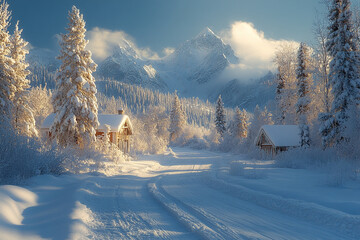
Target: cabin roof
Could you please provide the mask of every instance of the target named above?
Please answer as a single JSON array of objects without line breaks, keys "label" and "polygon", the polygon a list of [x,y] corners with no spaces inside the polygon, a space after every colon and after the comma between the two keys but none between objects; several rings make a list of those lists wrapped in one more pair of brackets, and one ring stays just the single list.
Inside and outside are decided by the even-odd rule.
[{"label": "cabin roof", "polygon": [[[110,128],[110,132],[118,132],[123,126],[126,122],[131,134],[132,132],[132,125],[128,115],[118,114],[98,114],[98,120],[100,125],[99,126],[97,130],[100,131],[104,131],[106,130],[106,126],[107,124]],[[52,113],[45,119],[43,123],[41,128],[44,129],[49,129],[53,123],[55,118],[55,113]]]},{"label": "cabin roof", "polygon": [[105,131],[106,129],[106,125],[110,126],[110,131],[113,132],[118,132],[122,128],[125,123],[127,123],[128,127],[131,131],[132,133],[132,125],[128,116],[129,115],[110,114],[107,115],[103,114],[99,114],[98,116],[98,120],[100,124],[97,130],[101,130]]},{"label": "cabin roof", "polygon": [[261,138],[260,138],[263,133],[265,133],[268,138],[273,144],[276,147],[291,147],[300,146],[300,129],[298,125],[266,125],[262,126],[256,139],[256,144],[258,144]]}]

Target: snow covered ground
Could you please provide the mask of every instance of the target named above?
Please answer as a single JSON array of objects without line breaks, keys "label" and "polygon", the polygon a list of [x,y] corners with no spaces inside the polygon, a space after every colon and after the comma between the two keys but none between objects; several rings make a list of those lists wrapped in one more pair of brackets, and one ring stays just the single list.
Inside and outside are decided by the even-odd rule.
[{"label": "snow covered ground", "polygon": [[30,179],[26,186],[0,185],[0,239],[194,239],[360,239],[360,180],[350,181],[339,187],[334,187],[329,184],[329,175],[325,173],[298,169],[284,169],[276,168],[271,161],[261,161],[249,160],[244,156],[180,148],[176,148],[163,155],[144,155],[131,162],[122,163],[115,169],[109,169],[100,173],[59,176],[40,176]]}]

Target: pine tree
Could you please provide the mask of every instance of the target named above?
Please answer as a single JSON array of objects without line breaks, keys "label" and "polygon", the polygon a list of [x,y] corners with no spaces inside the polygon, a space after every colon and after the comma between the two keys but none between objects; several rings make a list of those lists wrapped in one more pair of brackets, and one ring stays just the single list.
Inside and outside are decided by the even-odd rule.
[{"label": "pine tree", "polygon": [[317,81],[317,83],[314,90],[318,92],[314,97],[313,103],[315,103],[318,107],[319,105],[318,109],[322,109],[329,114],[330,111],[332,99],[331,91],[331,87],[329,81],[329,73],[328,75],[329,68],[329,64],[331,59],[326,45],[328,36],[328,32],[326,28],[326,24],[324,20],[317,18],[314,27],[314,31],[316,39],[314,59],[314,77]]},{"label": "pine tree", "polygon": [[285,89],[285,82],[280,71],[280,68],[278,68],[278,71],[276,75],[276,85],[277,83],[276,90],[276,106],[278,114],[276,119],[279,124],[285,124],[285,121],[286,107],[284,104],[283,93]]},{"label": "pine tree", "polygon": [[67,30],[67,34],[62,35],[62,39],[60,44],[61,48],[61,53],[58,58],[62,63],[57,73],[56,80],[56,91],[53,96],[54,111],[56,115],[53,125],[51,129],[52,137],[56,138],[59,146],[75,146],[76,143],[81,147],[86,146],[96,140],[95,135],[99,123],[97,118],[98,110],[97,100],[95,95],[97,91],[94,78],[92,74],[96,69],[97,66],[91,58],[91,52],[84,49],[88,42],[85,38],[85,23],[83,16],[74,5],[68,17],[69,22]]},{"label": "pine tree", "polygon": [[250,124],[249,122],[249,118],[248,114],[244,108],[240,113],[240,121],[239,132],[239,136],[244,139],[245,138],[247,138],[248,134],[248,128]]},{"label": "pine tree", "polygon": [[169,129],[170,135],[170,141],[175,141],[181,134],[183,130],[186,125],[186,118],[185,113],[182,108],[178,97],[176,92],[175,90],[172,108],[170,114],[170,125]]},{"label": "pine tree", "polygon": [[17,21],[14,32],[10,40],[10,56],[13,61],[12,67],[14,71],[14,83],[16,88],[16,92],[13,101],[14,106],[12,116],[12,122],[15,129],[21,134],[32,137],[38,135],[35,125],[35,121],[32,110],[29,105],[28,92],[29,87],[30,89],[30,82],[26,77],[31,73],[27,69],[28,65],[25,61],[26,54],[28,54],[28,50],[25,49],[28,43],[21,38],[22,30],[19,30]]},{"label": "pine tree", "polygon": [[226,126],[225,113],[224,106],[221,97],[221,95],[219,95],[216,105],[216,109],[215,124],[217,133],[218,133],[222,138],[226,130]]},{"label": "pine tree", "polygon": [[14,83],[14,72],[12,68],[13,60],[9,57],[10,51],[9,47],[10,41],[10,36],[8,31],[9,21],[11,13],[8,9],[9,5],[4,1],[0,4],[0,118],[1,122],[6,123],[9,125],[11,121],[11,114],[13,107],[13,103],[12,101],[14,98],[16,90],[16,87]]},{"label": "pine tree", "polygon": [[278,72],[276,76],[275,83],[277,85],[276,94],[276,116],[275,114],[277,124],[286,124],[293,123],[296,117],[295,106],[297,100],[296,95],[296,51],[298,47],[294,44],[284,44],[276,51],[274,60],[276,64]]},{"label": "pine tree", "polygon": [[235,137],[240,139],[241,137],[240,126],[241,128],[241,111],[237,106],[235,109],[235,113],[233,122],[229,125],[229,130],[231,134]]},{"label": "pine tree", "polygon": [[310,66],[310,62],[309,49],[305,43],[301,43],[299,48],[298,55],[298,60],[296,72],[297,84],[298,92],[298,100],[296,105],[297,121],[299,125],[300,129],[301,146],[308,147],[310,146],[308,119],[310,104],[311,100],[309,96],[310,90],[311,81]]},{"label": "pine tree", "polygon": [[329,22],[328,31],[328,35],[326,43],[326,47],[328,52],[329,52],[330,56],[334,57],[337,53],[336,47],[337,43],[336,44],[336,39],[339,33],[339,25],[338,21],[341,14],[341,7],[343,0],[331,0],[329,7],[329,12],[328,16]]},{"label": "pine tree", "polygon": [[360,65],[358,51],[353,31],[352,14],[350,8],[350,0],[332,0],[330,8],[329,17],[330,24],[329,29],[329,34],[327,44],[327,48],[330,54],[333,58],[330,63],[330,69],[329,78],[332,88],[332,92],[334,96],[334,100],[331,109],[331,113],[322,114],[319,119],[323,121],[320,131],[322,134],[324,146],[328,146],[350,140],[345,135],[345,131],[350,113],[348,109],[353,109],[352,105],[359,105],[360,101],[360,83],[358,66]]}]

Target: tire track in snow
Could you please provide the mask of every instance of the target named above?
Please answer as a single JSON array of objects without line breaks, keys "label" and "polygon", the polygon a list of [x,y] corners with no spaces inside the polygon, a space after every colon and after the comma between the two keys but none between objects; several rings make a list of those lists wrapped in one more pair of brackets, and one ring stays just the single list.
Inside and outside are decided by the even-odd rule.
[{"label": "tire track in snow", "polygon": [[270,210],[279,212],[296,218],[301,219],[335,229],[357,239],[360,239],[360,216],[345,213],[313,203],[300,200],[288,199],[275,195],[254,190],[248,188],[237,184],[236,185],[228,182],[224,179],[220,178],[216,172],[215,176],[211,176],[211,174],[206,174],[202,181],[208,186],[213,189],[245,201],[250,202]]},{"label": "tire track in snow", "polygon": [[202,237],[206,239],[249,239],[248,237],[235,232],[224,224],[220,222],[217,218],[208,213],[203,209],[193,207],[185,203],[166,192],[158,183],[161,178],[160,176],[156,181],[151,181],[148,185],[149,192],[168,210],[174,215],[186,226],[192,231],[198,234]]},{"label": "tire track in snow", "polygon": [[87,204],[94,214],[94,218],[98,224],[91,227],[92,233],[88,238],[93,239],[194,239],[190,232],[187,231],[166,211],[152,198],[146,187],[147,181],[139,179],[135,180],[122,176],[112,178],[94,177],[87,181],[83,189],[91,189],[91,194],[84,195],[83,200],[84,204]]},{"label": "tire track in snow", "polygon": [[[130,239],[137,239],[146,237],[148,238],[161,237],[161,239],[171,239],[171,237],[164,229],[160,228],[155,230],[153,225],[158,225],[156,221],[148,216],[141,216],[147,213],[137,213],[130,210],[128,211],[123,211],[119,212],[120,208],[125,206],[128,210],[131,207],[126,207],[127,202],[120,202],[121,196],[121,190],[118,186],[115,191],[116,201],[116,211],[117,218],[116,216],[117,221],[112,222],[120,227],[126,232],[128,233],[127,236]],[[138,188],[135,194],[137,198],[141,198],[141,193],[140,195]]]}]

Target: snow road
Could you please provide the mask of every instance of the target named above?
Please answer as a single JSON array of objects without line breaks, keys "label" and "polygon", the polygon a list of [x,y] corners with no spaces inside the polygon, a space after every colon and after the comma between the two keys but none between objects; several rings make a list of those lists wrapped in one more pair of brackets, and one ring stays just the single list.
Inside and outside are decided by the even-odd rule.
[{"label": "snow road", "polygon": [[[102,174],[60,176],[62,177],[40,176],[32,179],[27,187],[0,186],[0,239],[359,239],[360,233],[358,210],[351,211],[348,207],[345,212],[340,208],[334,209],[313,198],[307,197],[295,199],[287,199],[281,191],[264,191],[264,185],[259,184],[265,179],[244,179],[229,175],[229,162],[246,157],[228,154],[194,150],[182,148],[177,148],[164,155],[145,155],[136,160],[122,164],[119,168],[117,174],[106,175]],[[359,204],[349,197],[354,207]],[[307,211],[317,216],[308,216]],[[298,206],[303,215],[296,211]],[[268,181],[275,181],[269,176]],[[300,195],[288,194],[292,197]]]}]

